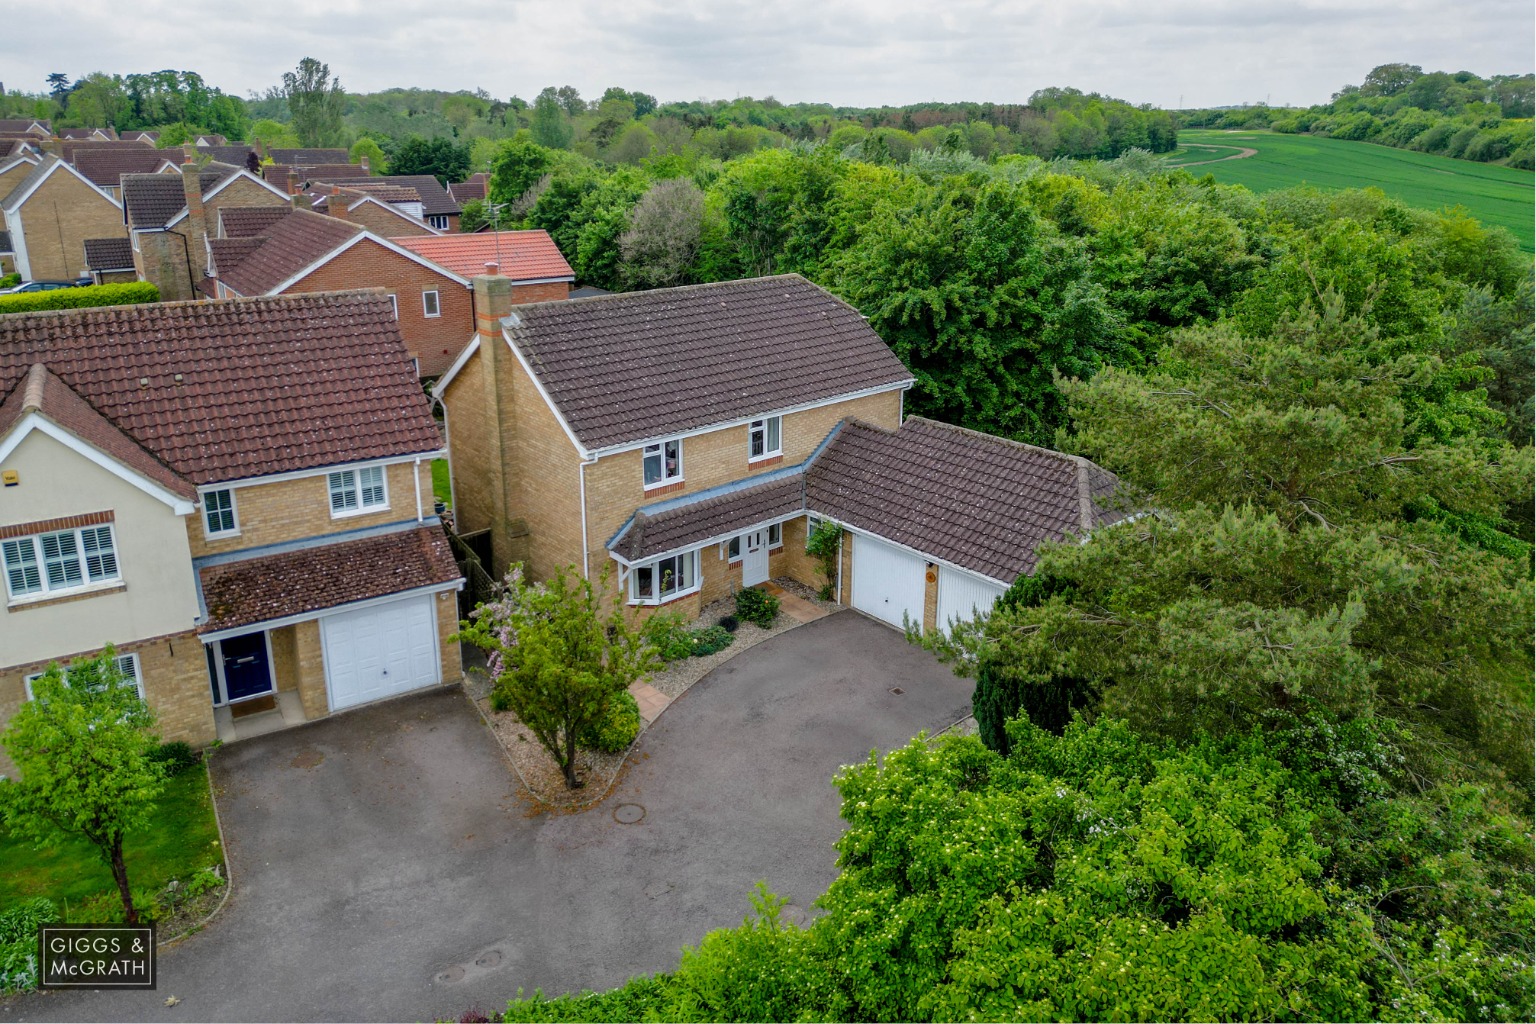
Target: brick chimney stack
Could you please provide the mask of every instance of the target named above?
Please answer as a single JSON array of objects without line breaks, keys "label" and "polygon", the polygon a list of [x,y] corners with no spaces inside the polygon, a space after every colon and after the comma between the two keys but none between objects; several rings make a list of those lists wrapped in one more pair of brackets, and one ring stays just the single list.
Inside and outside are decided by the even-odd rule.
[{"label": "brick chimney stack", "polygon": [[194,148],[190,144],[184,146],[181,173],[187,212],[188,229],[186,234],[193,276],[190,282],[193,292],[197,294],[198,280],[202,275],[197,269],[206,266],[206,258],[208,233],[199,168],[196,162]]},{"label": "brick chimney stack", "polygon": [[295,169],[290,168],[287,174],[287,191],[290,196],[294,196],[300,194],[300,186],[299,177]]},{"label": "brick chimney stack", "polygon": [[511,280],[495,274],[496,266],[490,263],[486,273],[473,278],[473,301],[485,392],[484,401],[495,425],[490,438],[489,465],[494,497],[491,502],[492,560],[495,572],[504,572],[507,564],[527,555],[511,537],[526,535],[526,524],[515,530],[511,510],[517,506],[513,492],[513,479],[507,468],[508,455],[506,439],[511,429],[514,412],[510,395],[511,375],[510,356],[503,338],[502,320],[512,312]]},{"label": "brick chimney stack", "polygon": [[371,175],[370,163],[369,159],[366,155],[360,156],[360,168],[364,176],[368,176]]},{"label": "brick chimney stack", "polygon": [[347,207],[350,197],[343,195],[340,186],[332,186],[330,195],[327,201],[327,213],[334,218],[345,221],[349,220],[349,213]]}]

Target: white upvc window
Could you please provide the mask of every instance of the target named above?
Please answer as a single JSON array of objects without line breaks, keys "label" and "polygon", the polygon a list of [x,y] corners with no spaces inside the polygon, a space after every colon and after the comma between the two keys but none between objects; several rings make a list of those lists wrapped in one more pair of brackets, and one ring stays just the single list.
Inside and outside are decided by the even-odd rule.
[{"label": "white upvc window", "polygon": [[739,535],[730,538],[725,545],[728,561],[733,563],[740,560],[741,556],[741,536]]},{"label": "white upvc window", "polygon": [[643,454],[644,487],[648,488],[657,487],[677,482],[683,479],[682,439],[672,439],[644,447]]},{"label": "white upvc window", "polygon": [[[116,657],[117,667],[122,676],[121,685],[133,686],[140,700],[145,699],[144,688],[137,654],[126,654]],[[27,700],[33,699],[32,684],[46,673],[32,673],[24,677],[24,683]],[[70,678],[69,665],[64,665],[63,670],[65,683],[68,684]]]},{"label": "white upvc window", "polygon": [[119,570],[112,528],[109,524],[8,539],[0,543],[0,558],[4,563],[7,587],[11,599],[42,596],[74,590],[119,579]]},{"label": "white upvc window", "polygon": [[434,289],[430,290],[424,290],[422,294],[423,314],[425,318],[436,318],[441,316],[439,290]]},{"label": "white upvc window", "polygon": [[388,296],[391,302],[393,318],[398,321],[399,317],[399,311],[398,298],[396,294],[390,293]]},{"label": "white upvc window", "polygon": [[816,531],[822,524],[824,520],[820,517],[811,515],[807,515],[805,520],[806,524],[806,549],[808,552],[811,538]]},{"label": "white upvc window", "polygon": [[782,455],[781,434],[781,417],[773,416],[751,421],[749,425],[749,461],[756,461]]},{"label": "white upvc window", "polygon": [[237,535],[239,531],[233,489],[204,492],[203,499],[205,529],[207,536]]},{"label": "white upvc window", "polygon": [[328,474],[331,515],[335,518],[388,507],[388,501],[384,467],[372,466],[354,470],[335,471]]},{"label": "white upvc window", "polygon": [[449,219],[447,215],[431,215],[427,217],[427,221],[430,227],[441,230],[447,230],[449,227]]},{"label": "white upvc window", "polygon": [[696,552],[691,551],[632,568],[630,575],[630,603],[652,605],[661,604],[697,591],[700,585]]},{"label": "white upvc window", "polygon": [[779,548],[783,548],[782,528],[782,524],[778,523],[774,523],[769,525],[767,529],[768,537],[768,545],[770,549]]}]

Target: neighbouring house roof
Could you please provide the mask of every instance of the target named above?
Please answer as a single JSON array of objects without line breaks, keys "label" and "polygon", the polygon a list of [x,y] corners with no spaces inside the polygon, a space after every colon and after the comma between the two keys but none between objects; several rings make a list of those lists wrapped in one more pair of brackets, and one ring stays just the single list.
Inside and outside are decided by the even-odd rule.
[{"label": "neighbouring house roof", "polygon": [[42,159],[6,196],[0,203],[0,208],[15,211],[32,193],[36,187],[57,170],[74,176],[98,192],[107,201],[119,206],[118,202],[87,178],[75,167],[52,153]]},{"label": "neighbouring house roof", "polygon": [[1034,570],[1037,546],[1120,520],[1122,513],[1102,506],[1116,486],[1116,478],[1088,460],[913,416],[895,433],[855,421],[847,422],[805,472],[806,508],[918,551],[1006,583]]},{"label": "neighbouring house roof", "polygon": [[218,236],[222,238],[243,238],[267,234],[273,225],[293,212],[292,206],[270,206],[266,207],[223,207],[218,210],[219,226]]},{"label": "neighbouring house roof", "polygon": [[[122,177],[122,198],[129,226],[134,229],[166,228],[187,206],[182,174],[133,174]],[[211,162],[199,172],[200,187],[205,197],[227,178],[239,172],[241,168]]]},{"label": "neighbouring house roof", "polygon": [[270,183],[287,189],[289,173],[293,172],[301,186],[323,179],[329,180],[333,178],[349,178],[361,173],[359,165],[345,164],[296,165],[270,164],[262,166],[263,176]]},{"label": "neighbouring house roof", "polygon": [[594,286],[584,286],[571,289],[568,295],[568,299],[582,299],[598,297],[613,294],[610,290]]},{"label": "neighbouring house roof", "polygon": [[205,634],[294,617],[414,589],[455,583],[462,578],[442,526],[435,519],[424,524],[392,529],[354,539],[316,538],[305,544],[272,553],[245,551],[235,560],[199,559],[196,563],[207,618],[198,631]]},{"label": "neighbouring house roof", "polygon": [[46,131],[51,131],[51,123],[49,119],[33,119],[23,118],[21,119],[0,119],[0,133],[29,133],[34,128],[40,128]]},{"label": "neighbouring house roof", "polygon": [[342,192],[343,197],[354,200],[364,194],[372,196],[386,203],[422,203],[422,197],[415,187],[389,183],[383,184],[369,184],[348,185]]},{"label": "neighbouring house roof", "polygon": [[482,200],[486,199],[488,176],[482,172],[470,176],[465,182],[449,183],[448,190],[453,199],[462,206],[467,203],[474,200]]},{"label": "neighbouring house roof", "polygon": [[311,173],[309,181],[355,188],[384,185],[395,185],[415,188],[421,198],[425,215],[455,215],[460,213],[460,207],[433,175],[354,176],[345,178]]},{"label": "neighbouring house roof", "polygon": [[[363,231],[359,225],[308,211],[291,211],[288,215],[272,222],[263,235],[231,240],[214,240],[210,243],[220,282],[244,295],[258,295],[266,293],[303,271],[312,264]],[[252,248],[248,243],[258,239],[260,244]]]},{"label": "neighbouring house roof", "polygon": [[[335,148],[275,148],[268,151],[268,155],[275,165],[317,165],[321,164],[342,165],[350,165],[350,157],[346,149]],[[359,170],[361,166],[351,165]]]},{"label": "neighbouring house roof", "polygon": [[236,144],[234,145],[197,145],[196,148],[199,153],[210,156],[212,160],[246,168],[249,155],[254,152],[253,148],[246,144]]},{"label": "neighbouring house roof", "polygon": [[576,302],[558,301],[516,307],[503,323],[505,335],[524,357],[567,425],[589,451],[662,437],[876,389],[909,386],[913,376],[854,308],[796,274],[774,277],[613,295]]},{"label": "neighbouring house roof", "polygon": [[218,293],[217,280],[221,275],[236,270],[243,261],[262,247],[266,241],[265,235],[209,240],[209,256],[208,275],[199,282],[205,294],[216,297]]},{"label": "neighbouring house roof", "polygon": [[73,158],[74,165],[82,174],[98,186],[116,188],[121,185],[121,178],[123,174],[154,173],[168,163],[176,164],[159,151],[134,144],[131,148],[93,149],[76,152]]},{"label": "neighbouring house roof", "polygon": [[61,130],[58,134],[59,138],[68,140],[75,139],[85,139],[99,136],[109,140],[117,140],[116,131],[109,127],[102,128],[70,128]]},{"label": "neighbouring house roof", "polygon": [[26,414],[35,412],[129,468],[183,498],[194,499],[197,491],[190,482],[175,472],[104,416],[42,363],[38,362],[29,367],[0,406],[0,437],[7,435]]},{"label": "neighbouring house roof", "polygon": [[85,255],[88,268],[94,272],[133,270],[134,264],[132,248],[130,240],[125,238],[114,238],[88,239],[84,242]]},{"label": "neighbouring house roof", "polygon": [[35,363],[42,363],[117,428],[178,475],[198,485],[439,450],[442,441],[402,339],[388,297],[375,292],[338,292],[265,298],[157,304],[13,314],[0,318],[0,393],[9,394]]},{"label": "neighbouring house roof", "polygon": [[516,281],[553,280],[573,280],[575,274],[547,232],[543,230],[528,230],[395,238],[396,243],[464,277],[470,278],[486,273],[486,263],[499,261],[499,274]]},{"label": "neighbouring house roof", "polygon": [[762,523],[803,511],[803,478],[800,467],[787,472],[768,474],[767,482],[751,483],[753,478],[706,492],[643,508],[637,512],[608,545],[609,550],[630,562],[638,562],[687,547],[712,541]]}]

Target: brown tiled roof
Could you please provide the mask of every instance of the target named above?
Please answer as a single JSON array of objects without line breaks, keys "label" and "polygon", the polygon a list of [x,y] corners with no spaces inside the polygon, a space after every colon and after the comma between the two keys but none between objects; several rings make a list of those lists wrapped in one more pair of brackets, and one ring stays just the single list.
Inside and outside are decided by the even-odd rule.
[{"label": "brown tiled roof", "polygon": [[527,357],[542,384],[577,437],[591,450],[673,434],[912,380],[909,372],[856,310],[796,274],[714,284],[621,294],[575,302],[558,301],[515,307],[507,335]]},{"label": "brown tiled roof", "polygon": [[[178,174],[137,174],[125,175],[122,180],[122,199],[130,229],[163,228],[187,207],[182,176]],[[232,175],[239,173],[243,168],[211,161],[199,173],[200,186],[204,196]]]},{"label": "brown tiled roof", "polygon": [[487,262],[498,262],[500,275],[515,281],[574,279],[574,273],[546,230],[528,230],[404,237],[392,239],[398,244],[468,279],[485,273]]},{"label": "brown tiled roof", "polygon": [[1119,520],[1121,513],[1095,503],[1113,489],[1116,478],[1087,460],[912,416],[896,433],[849,421],[806,471],[806,506],[813,511],[1005,583],[1034,570],[1037,546]]},{"label": "brown tiled roof", "polygon": [[120,186],[122,174],[153,173],[167,160],[166,155],[159,151],[136,143],[127,147],[108,150],[90,149],[74,153],[73,163],[82,174],[98,186],[115,188]]},{"label": "brown tiled roof", "polygon": [[179,164],[181,156],[180,150],[158,150],[141,142],[127,141],[104,141],[96,139],[62,141],[58,148],[58,154],[67,161],[78,165],[77,159],[81,154],[88,153],[124,152],[134,154],[157,153]]},{"label": "brown tiled roof", "polygon": [[472,200],[484,200],[486,196],[487,184],[487,175],[480,173],[471,176],[467,181],[456,183],[449,183],[448,190],[450,194],[461,206]]},{"label": "brown tiled roof", "polygon": [[350,178],[360,173],[361,169],[358,165],[344,164],[295,165],[283,164],[271,164],[263,166],[263,174],[267,182],[286,189],[290,170],[296,175],[301,185],[322,179],[341,178]]},{"label": "brown tiled roof", "polygon": [[235,267],[228,269],[220,262],[220,281],[243,295],[261,295],[282,283],[363,230],[360,226],[308,211],[292,211],[289,215],[277,220],[268,228],[262,246],[244,254]]},{"label": "brown tiled roof", "polygon": [[176,473],[197,485],[441,449],[441,440],[402,339],[388,297],[374,292],[342,292],[268,298],[140,305],[16,314],[0,317],[0,393],[9,393],[35,363],[41,362],[112,423]]},{"label": "brown tiled roof", "polygon": [[310,180],[347,187],[362,187],[376,185],[396,185],[414,188],[420,196],[424,209],[424,215],[451,215],[460,213],[460,207],[433,175],[356,176],[345,178],[313,174]]},{"label": "brown tiled roof", "polygon": [[93,271],[120,271],[134,268],[132,248],[128,238],[114,238],[88,239],[84,242],[85,255],[88,268]]},{"label": "brown tiled roof", "polygon": [[243,238],[268,235],[273,225],[293,212],[291,206],[266,206],[262,207],[224,207],[219,209],[218,216],[223,238]]},{"label": "brown tiled roof", "polygon": [[36,125],[46,130],[51,130],[51,123],[49,119],[38,119],[22,118],[20,119],[0,119],[0,133],[28,133],[32,126]]},{"label": "brown tiled roof", "polygon": [[416,187],[385,183],[387,184],[359,184],[347,186],[343,194],[356,193],[353,199],[365,194],[387,203],[422,203],[422,198]]},{"label": "brown tiled roof", "polygon": [[609,546],[609,550],[630,561],[638,561],[740,531],[759,523],[803,510],[803,479],[800,473],[794,472],[754,486],[721,489],[724,493],[699,495],[638,511]]},{"label": "brown tiled roof", "polygon": [[95,136],[98,131],[111,140],[116,140],[117,136],[115,131],[111,127],[97,128],[83,127],[81,128],[67,128],[58,132],[58,136],[62,139],[86,139]]},{"label": "brown tiled roof", "polygon": [[36,412],[114,459],[180,496],[190,499],[196,495],[195,488],[112,423],[40,362],[32,365],[0,406],[0,436],[7,434],[27,413]]},{"label": "brown tiled roof", "polygon": [[[217,276],[224,276],[236,271],[241,263],[265,244],[266,240],[264,236],[209,239],[211,259],[210,274]],[[217,288],[213,281],[205,277],[209,285],[209,294],[217,294]]]},{"label": "brown tiled roof", "polygon": [[[350,157],[346,149],[332,148],[275,148],[268,151],[268,155],[274,164],[289,165],[318,165],[322,164],[343,165],[350,165]],[[360,166],[352,165],[355,170],[360,170]]]},{"label": "brown tiled roof", "polygon": [[454,582],[462,578],[441,525],[430,525],[199,567],[199,572],[208,618],[198,632],[211,633],[296,616],[423,587]]},{"label": "brown tiled roof", "polygon": [[220,145],[200,146],[196,147],[198,153],[210,156],[213,160],[241,167],[246,167],[249,154],[255,151],[248,144],[236,144],[234,145]]}]

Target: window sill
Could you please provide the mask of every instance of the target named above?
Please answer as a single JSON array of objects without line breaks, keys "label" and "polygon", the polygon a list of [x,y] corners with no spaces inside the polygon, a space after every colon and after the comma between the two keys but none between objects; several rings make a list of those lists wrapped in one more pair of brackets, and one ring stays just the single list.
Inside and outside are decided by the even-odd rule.
[{"label": "window sill", "polygon": [[11,599],[7,606],[7,612],[18,612],[53,605],[62,604],[126,590],[126,583],[121,580],[103,582],[61,592],[54,592]]},{"label": "window sill", "polygon": [[389,511],[390,505],[385,504],[365,507],[361,509],[339,512],[331,511],[331,520],[354,518]]},{"label": "window sill", "polygon": [[748,459],[748,465],[754,467],[778,464],[783,462],[783,453],[781,451],[776,453]]},{"label": "window sill", "polygon": [[647,495],[671,493],[683,490],[685,486],[685,481],[681,480],[676,480],[660,483],[646,485],[644,489]]},{"label": "window sill", "polygon": [[207,533],[205,530],[205,542],[210,543],[216,543],[231,539],[235,539],[241,537],[241,531],[238,529],[227,531],[221,531],[217,533]]},{"label": "window sill", "polygon": [[678,592],[658,600],[632,599],[627,602],[630,607],[659,607],[696,594],[701,590],[701,585],[697,585],[687,590]]}]

